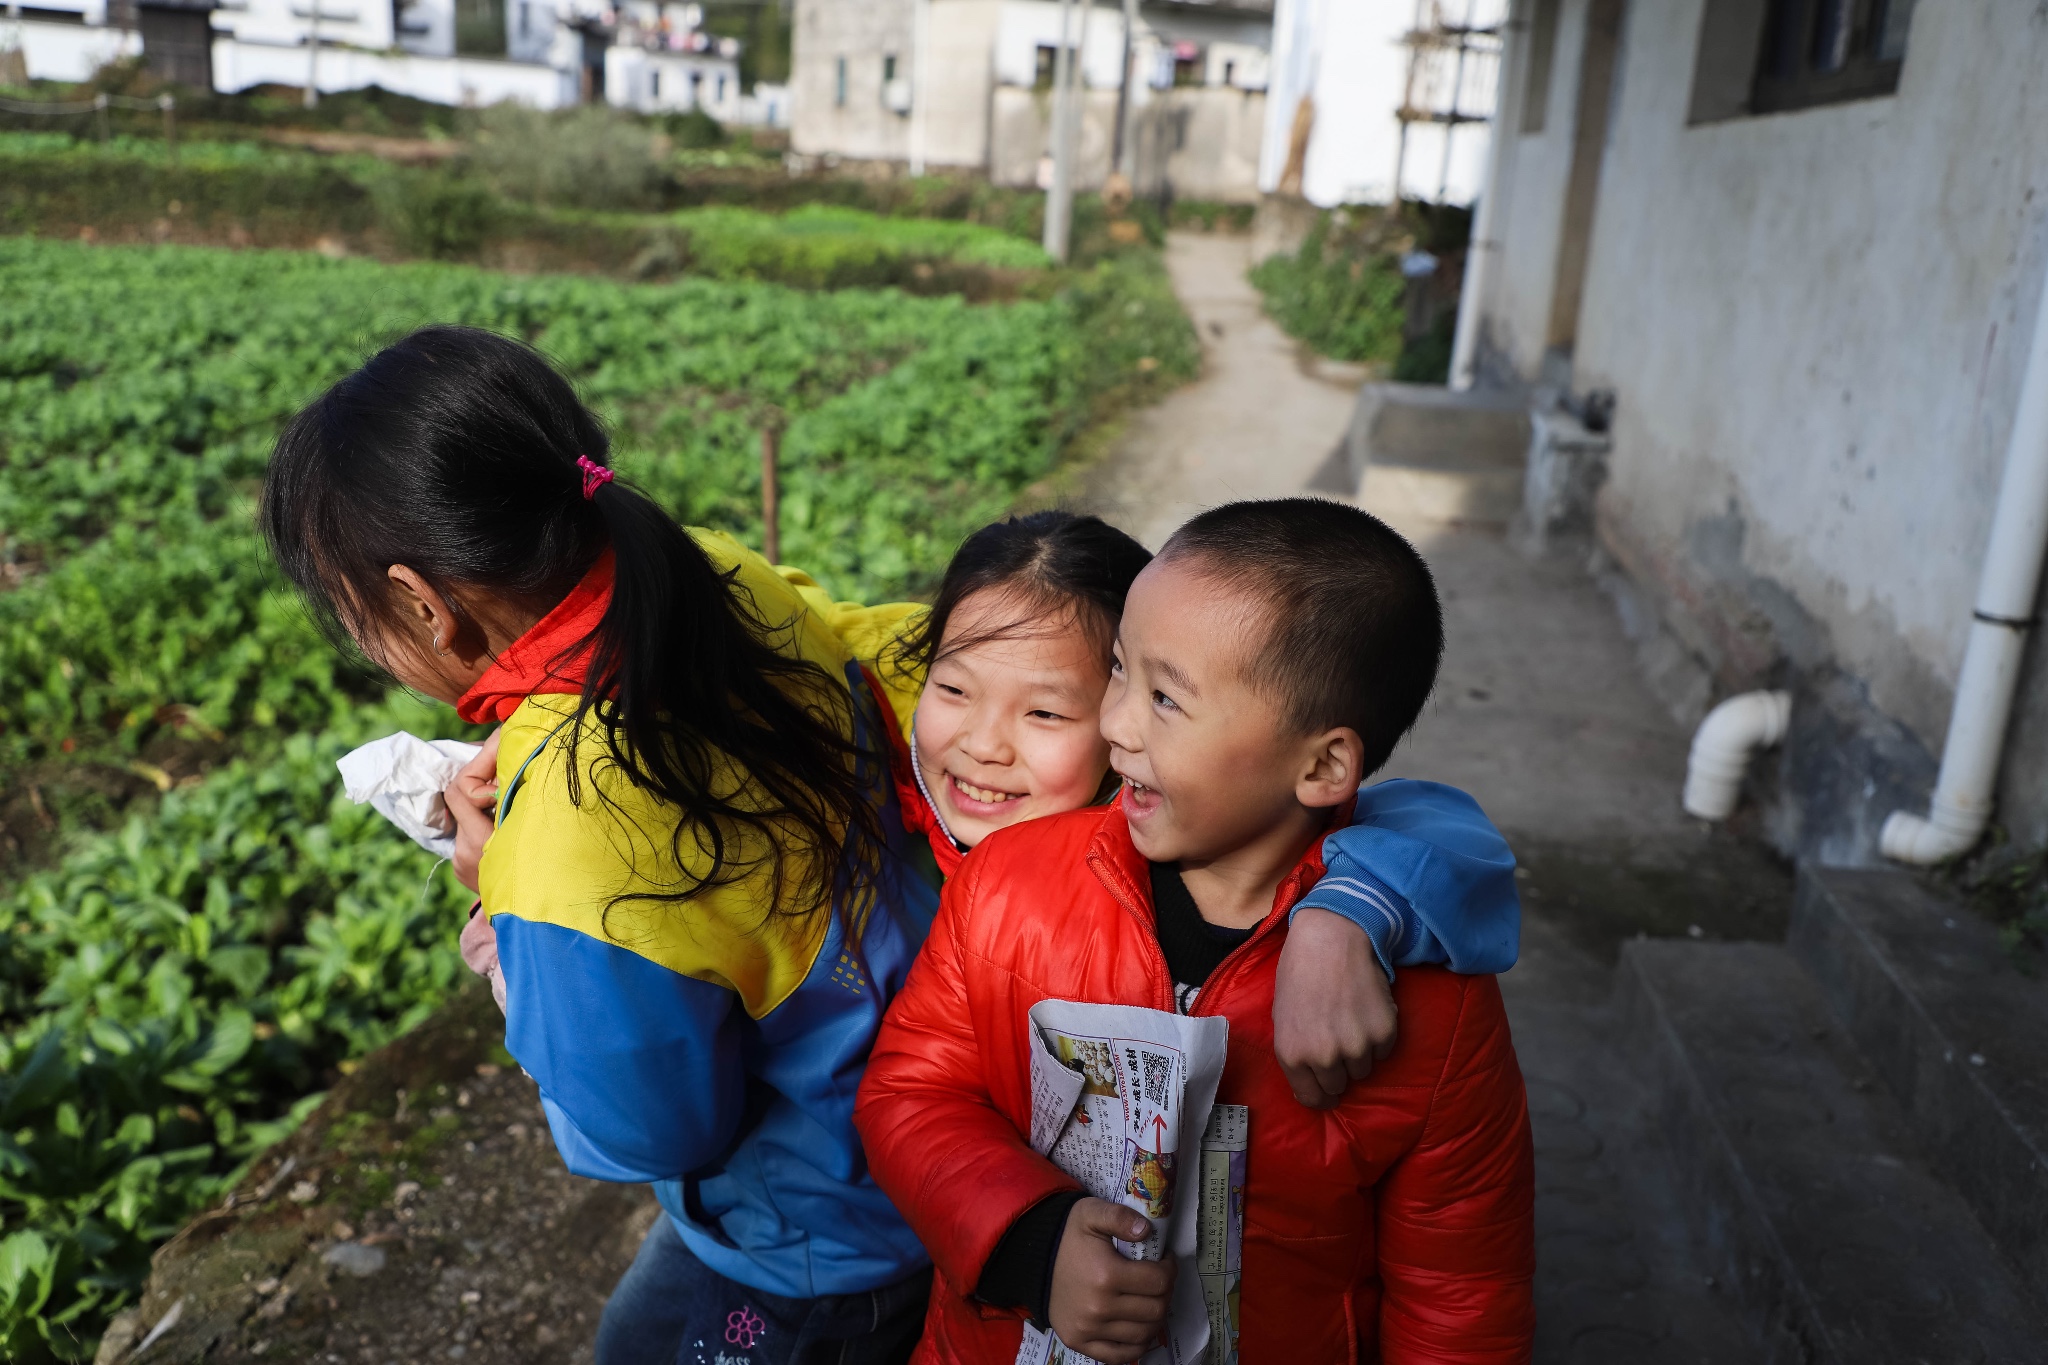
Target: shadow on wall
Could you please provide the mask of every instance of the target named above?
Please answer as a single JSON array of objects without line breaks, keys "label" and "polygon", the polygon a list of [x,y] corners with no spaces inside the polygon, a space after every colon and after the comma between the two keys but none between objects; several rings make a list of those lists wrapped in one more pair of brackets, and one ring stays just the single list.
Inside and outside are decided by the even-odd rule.
[{"label": "shadow on wall", "polygon": [[1786,857],[1837,867],[1884,866],[1878,851],[1879,830],[1892,811],[1922,809],[1937,772],[1938,759],[1915,733],[1874,704],[1868,682],[1840,668],[1829,630],[1779,580],[1753,572],[1743,557],[1748,525],[1732,501],[1724,514],[1693,521],[1673,553],[1659,554],[1625,534],[1614,516],[1601,516],[1593,572],[1614,599],[1649,684],[1683,726],[1694,727],[1717,698],[1757,688],[1785,688],[1794,694],[1789,731],[1774,760],[1752,765],[1743,799],[1762,808],[1762,834]]}]

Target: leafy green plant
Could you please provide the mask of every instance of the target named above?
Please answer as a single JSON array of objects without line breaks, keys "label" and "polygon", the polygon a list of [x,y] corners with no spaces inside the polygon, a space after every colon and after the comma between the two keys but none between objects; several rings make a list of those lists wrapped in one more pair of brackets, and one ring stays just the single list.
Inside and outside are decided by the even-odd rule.
[{"label": "leafy green plant", "polygon": [[1251,280],[1266,296],[1267,309],[1285,330],[1327,356],[1348,361],[1392,363],[1400,353],[1405,312],[1402,305],[1405,284],[1396,255],[1386,250],[1346,251],[1332,241],[1328,217],[1317,222],[1297,253],[1271,257],[1253,269]]},{"label": "leafy green plant", "polygon": [[240,1166],[296,1124],[337,1066],[421,1020],[463,977],[453,941],[469,897],[434,871],[432,859],[336,790],[332,761],[352,742],[387,728],[445,729],[452,718],[400,697],[322,735],[299,735],[186,791],[173,792],[153,815],[81,841],[65,861],[0,899],[0,1121],[0,1222],[20,1230],[0,1246],[0,1335],[10,1360],[88,1355],[99,1321],[141,1286],[151,1248],[233,1180]]}]

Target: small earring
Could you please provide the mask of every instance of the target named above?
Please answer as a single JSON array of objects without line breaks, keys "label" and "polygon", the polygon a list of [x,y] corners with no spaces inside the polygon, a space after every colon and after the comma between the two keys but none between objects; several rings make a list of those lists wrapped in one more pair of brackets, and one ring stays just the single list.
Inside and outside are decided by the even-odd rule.
[{"label": "small earring", "polygon": [[443,640],[437,638],[433,643],[438,655],[447,656],[450,652]]}]

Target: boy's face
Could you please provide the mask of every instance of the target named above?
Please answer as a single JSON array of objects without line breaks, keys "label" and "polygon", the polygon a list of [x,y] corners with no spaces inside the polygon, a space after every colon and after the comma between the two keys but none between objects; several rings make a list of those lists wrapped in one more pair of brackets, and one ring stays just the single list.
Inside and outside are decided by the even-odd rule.
[{"label": "boy's face", "polygon": [[1152,862],[1207,862],[1246,848],[1355,794],[1359,775],[1354,761],[1348,773],[1330,771],[1330,754],[1352,730],[1307,735],[1289,724],[1279,701],[1247,683],[1244,664],[1269,640],[1256,600],[1215,583],[1194,560],[1154,561],[1140,574],[1128,596],[1100,724],[1114,770],[1125,780],[1124,803],[1134,844]]}]

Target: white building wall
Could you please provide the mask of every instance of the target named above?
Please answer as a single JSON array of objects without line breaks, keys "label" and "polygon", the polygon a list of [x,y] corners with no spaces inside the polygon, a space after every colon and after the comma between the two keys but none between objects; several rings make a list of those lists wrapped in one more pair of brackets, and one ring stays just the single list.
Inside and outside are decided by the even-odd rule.
[{"label": "white building wall", "polygon": [[[455,106],[484,106],[509,100],[545,110],[579,103],[578,72],[535,64],[479,58],[427,57],[398,52],[370,52],[348,48],[322,48],[316,69],[320,91],[333,93],[376,85],[399,94]],[[213,54],[216,89],[231,92],[266,83],[303,86],[307,77],[309,53],[304,49],[216,39]]]},{"label": "white building wall", "polygon": [[[1507,159],[1494,237],[1499,244],[1500,267],[1493,276],[1483,323],[1485,349],[1522,377],[1535,377],[1545,356],[1556,269],[1563,233],[1567,182],[1572,162],[1579,77],[1587,32],[1588,0],[1562,0],[1545,101],[1534,132],[1524,107],[1509,108],[1493,133],[1502,138]],[[1520,73],[1512,87],[1527,92],[1531,83],[1529,43],[1518,42],[1508,56]]]},{"label": "white building wall", "polygon": [[739,122],[743,115],[737,62],[708,54],[692,54],[616,46],[606,50],[605,100],[613,106],[648,113],[699,110],[722,122]]},{"label": "white building wall", "polygon": [[24,20],[19,25],[22,53],[30,79],[81,83],[108,62],[139,56],[143,50],[139,32],[80,24]]},{"label": "white building wall", "polygon": [[1783,585],[1828,630],[1835,653],[1872,684],[1873,699],[1939,751],[2042,275],[2048,180],[2048,32],[1992,0],[1919,7],[1899,92],[1891,97],[1686,128],[1684,117],[1701,0],[1631,13],[1617,123],[1598,211],[1575,376],[1582,383],[1613,383],[1624,396],[1606,512],[1634,541],[1677,549],[1700,523],[1741,522],[1740,568]]},{"label": "white building wall", "polygon": [[[1998,0],[1919,5],[1897,94],[1791,112],[1687,126],[1703,0],[1628,6],[1570,378],[1573,388],[1612,387],[1618,398],[1608,480],[1597,507],[1602,538],[1724,690],[1756,685],[1788,665],[1797,677],[1844,673],[1874,713],[1920,744],[1927,764],[1941,749],[2030,334],[2048,272],[2048,29]],[[1545,133],[1513,138],[1501,268],[1485,305],[1485,330],[1525,380],[1535,378],[1554,270],[1585,4],[1566,3]],[[2001,817],[2024,844],[2048,840],[2048,672],[2037,641],[2005,769]],[[1837,803],[1897,801],[1847,785]],[[1869,856],[1846,842],[1821,855]],[[1885,808],[1856,816],[1871,830]]]},{"label": "white building wall", "polygon": [[[797,0],[792,31],[792,149],[801,154],[834,154],[851,158],[905,160],[909,153],[910,119],[885,105],[883,83],[885,58],[895,57],[899,79],[909,75],[914,46],[913,22],[914,0]],[[844,63],[843,99],[839,73]],[[933,0],[934,9],[947,0]]]},{"label": "white building wall", "polygon": [[[990,109],[993,74],[992,54],[1003,8],[1002,0],[946,0],[928,5],[927,69],[919,74],[914,53],[910,71],[914,101],[922,98],[928,106],[921,124],[926,164],[937,167],[982,167],[986,162],[990,137]],[[918,123],[915,107],[911,118]]]}]

